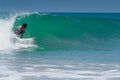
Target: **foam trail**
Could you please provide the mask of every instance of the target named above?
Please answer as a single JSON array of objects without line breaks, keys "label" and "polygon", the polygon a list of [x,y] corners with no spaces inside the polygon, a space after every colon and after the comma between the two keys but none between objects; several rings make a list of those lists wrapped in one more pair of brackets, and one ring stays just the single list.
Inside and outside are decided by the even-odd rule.
[{"label": "foam trail", "polygon": [[26,40],[18,38],[13,32],[12,29],[13,26],[16,18],[19,14],[15,15],[10,17],[11,18],[4,19],[0,19],[0,50],[8,50],[15,49],[26,48],[36,46],[33,44],[34,40],[33,39],[29,39],[27,40],[26,38]]}]

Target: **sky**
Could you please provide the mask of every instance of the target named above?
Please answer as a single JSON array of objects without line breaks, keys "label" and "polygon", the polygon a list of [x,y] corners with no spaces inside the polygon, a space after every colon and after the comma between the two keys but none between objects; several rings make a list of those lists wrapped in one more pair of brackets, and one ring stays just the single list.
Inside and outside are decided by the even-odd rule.
[{"label": "sky", "polygon": [[24,11],[39,12],[113,12],[113,13],[115,12],[120,13],[120,0],[0,0],[0,11]]}]

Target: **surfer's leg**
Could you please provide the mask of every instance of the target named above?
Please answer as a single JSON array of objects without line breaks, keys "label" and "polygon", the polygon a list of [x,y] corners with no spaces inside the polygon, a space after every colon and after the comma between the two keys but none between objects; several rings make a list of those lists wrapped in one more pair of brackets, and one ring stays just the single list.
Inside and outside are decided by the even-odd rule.
[{"label": "surfer's leg", "polygon": [[22,37],[25,32],[25,30],[21,30],[21,34],[20,32],[21,36],[19,37],[23,38]]}]

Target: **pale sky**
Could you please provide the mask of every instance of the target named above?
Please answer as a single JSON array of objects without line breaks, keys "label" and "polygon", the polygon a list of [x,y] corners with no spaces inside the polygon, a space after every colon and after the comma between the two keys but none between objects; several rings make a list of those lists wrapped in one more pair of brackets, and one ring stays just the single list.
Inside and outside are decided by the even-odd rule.
[{"label": "pale sky", "polygon": [[0,0],[0,11],[26,11],[41,12],[115,12],[120,13],[120,0]]}]

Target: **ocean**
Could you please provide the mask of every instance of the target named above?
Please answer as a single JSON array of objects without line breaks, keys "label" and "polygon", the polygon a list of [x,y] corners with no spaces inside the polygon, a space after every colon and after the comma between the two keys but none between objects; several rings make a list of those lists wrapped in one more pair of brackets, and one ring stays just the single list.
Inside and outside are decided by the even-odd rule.
[{"label": "ocean", "polygon": [[[17,13],[13,12],[0,12],[0,80],[120,80],[120,13],[65,13],[39,12],[28,12],[20,13],[22,12]],[[23,23],[27,23],[28,25],[26,32],[23,37],[22,39],[16,36],[14,33],[15,28],[23,24]]]}]

